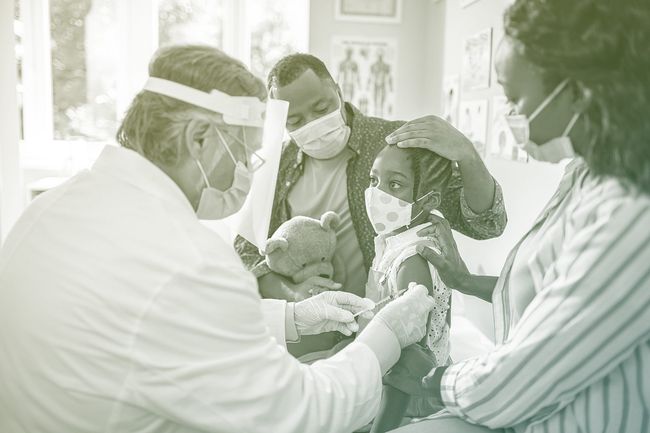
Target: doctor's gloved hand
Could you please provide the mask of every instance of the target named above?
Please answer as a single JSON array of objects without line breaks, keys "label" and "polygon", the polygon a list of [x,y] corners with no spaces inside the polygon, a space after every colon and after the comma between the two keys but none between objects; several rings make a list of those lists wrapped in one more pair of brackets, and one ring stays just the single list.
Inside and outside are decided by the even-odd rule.
[{"label": "doctor's gloved hand", "polygon": [[327,291],[302,301],[295,303],[294,310],[294,317],[295,325],[299,335],[314,335],[331,331],[338,331],[348,336],[358,330],[358,325],[353,314],[368,310],[360,315],[371,319],[374,303],[368,299],[361,298],[351,293],[335,291]]},{"label": "doctor's gloved hand", "polygon": [[400,297],[391,302],[378,312],[373,320],[383,322],[395,335],[402,349],[421,340],[426,335],[426,325],[428,318],[428,314],[433,308],[435,304],[433,299],[428,294],[426,286],[410,283],[407,291]]},{"label": "doctor's gloved hand", "polygon": [[401,349],[420,341],[425,334],[428,314],[434,307],[434,300],[428,296],[428,292],[425,286],[410,283],[408,290],[400,297],[391,302],[378,312],[365,329],[359,335],[355,341],[364,344],[373,351],[378,360],[382,376],[398,361]]}]

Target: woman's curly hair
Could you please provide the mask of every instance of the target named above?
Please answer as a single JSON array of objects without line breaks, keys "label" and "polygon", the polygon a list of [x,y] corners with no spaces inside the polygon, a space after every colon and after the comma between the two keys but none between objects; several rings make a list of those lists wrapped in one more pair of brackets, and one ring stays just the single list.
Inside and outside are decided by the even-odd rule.
[{"label": "woman's curly hair", "polygon": [[583,156],[594,174],[613,176],[632,183],[646,193],[650,193],[650,81],[650,0],[517,0],[506,12],[504,22],[506,35],[518,42],[524,56],[543,71],[549,88],[568,77],[576,94],[588,95],[592,100],[583,115],[586,120],[589,142],[576,151]]}]

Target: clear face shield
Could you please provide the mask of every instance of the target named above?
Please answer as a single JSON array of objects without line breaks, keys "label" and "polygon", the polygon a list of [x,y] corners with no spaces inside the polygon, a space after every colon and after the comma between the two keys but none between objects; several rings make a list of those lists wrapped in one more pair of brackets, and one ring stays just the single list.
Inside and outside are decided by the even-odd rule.
[{"label": "clear face shield", "polygon": [[[206,92],[168,80],[150,77],[145,85],[144,90],[164,95],[221,114],[225,124],[245,127],[243,140],[222,131],[216,130],[226,148],[226,157],[235,158],[230,145],[242,146],[246,154],[246,165],[249,171],[254,174],[248,194],[240,209],[234,214],[222,220],[233,231],[259,247],[264,244],[268,236],[273,202],[277,180],[288,108],[288,101],[269,99],[264,103],[256,97],[248,96],[232,96],[217,90]],[[246,128],[260,128],[262,139],[259,148],[246,140]]]}]

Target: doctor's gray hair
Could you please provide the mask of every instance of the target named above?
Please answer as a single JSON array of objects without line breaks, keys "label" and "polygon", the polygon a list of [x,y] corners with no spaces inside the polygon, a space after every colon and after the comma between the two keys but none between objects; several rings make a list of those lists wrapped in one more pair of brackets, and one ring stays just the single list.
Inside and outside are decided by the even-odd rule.
[{"label": "doctor's gray hair", "polygon": [[[207,132],[209,126],[221,124],[221,115],[167,96],[143,90],[133,100],[117,132],[117,140],[123,147],[132,149],[154,162],[170,165],[175,164],[186,149],[185,134],[188,123],[192,120],[198,120]],[[149,65],[149,75],[183,84],[205,92],[215,89],[233,96],[254,96],[264,100],[267,93],[263,82],[252,74],[242,63],[214,47],[202,45],[175,45],[160,48],[154,55]]]}]

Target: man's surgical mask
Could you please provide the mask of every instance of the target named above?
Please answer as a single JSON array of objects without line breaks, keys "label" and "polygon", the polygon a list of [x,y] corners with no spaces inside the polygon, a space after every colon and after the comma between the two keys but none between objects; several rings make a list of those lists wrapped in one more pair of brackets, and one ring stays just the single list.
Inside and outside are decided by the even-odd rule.
[{"label": "man's surgical mask", "polygon": [[[415,219],[421,215],[422,211],[412,218],[413,208],[414,203],[409,203],[383,191],[377,187],[370,187],[365,190],[365,197],[366,211],[375,231],[378,235],[390,233],[402,227],[409,225],[413,219]],[[432,192],[429,192],[415,201],[416,202],[428,196]]]},{"label": "man's surgical mask", "polygon": [[566,86],[569,80],[565,80],[556,87],[556,88],[537,108],[529,117],[522,114],[514,114],[506,115],[505,119],[512,132],[518,147],[522,148],[534,159],[541,161],[557,163],[563,159],[575,156],[574,150],[569,135],[580,115],[579,113],[575,113],[561,136],[552,139],[540,145],[530,140],[530,124]]},{"label": "man's surgical mask", "polygon": [[[222,219],[234,214],[241,209],[251,188],[252,178],[252,173],[265,162],[258,157],[253,158],[250,170],[242,161],[237,161],[227,144],[221,132],[217,128],[217,133],[229,156],[235,164],[234,175],[232,184],[227,190],[223,191],[213,188],[210,184],[201,162],[197,158],[196,162],[200,171],[206,186],[202,191],[198,206],[196,212],[199,219],[208,220],[215,220]],[[247,149],[244,137],[243,147]]]},{"label": "man's surgical mask", "polygon": [[329,159],[339,154],[345,147],[349,138],[350,128],[346,125],[341,112],[342,102],[339,100],[339,107],[331,113],[316,119],[306,124],[297,130],[289,132],[289,134],[303,152],[309,156],[316,159]]}]

